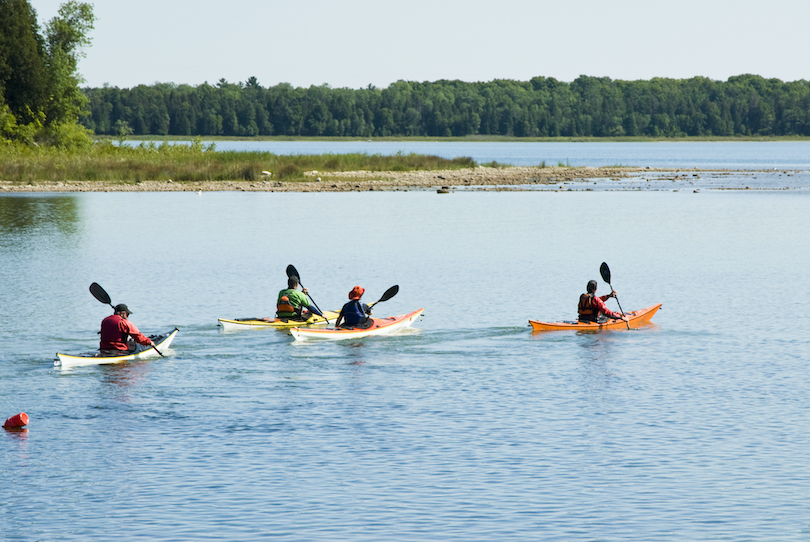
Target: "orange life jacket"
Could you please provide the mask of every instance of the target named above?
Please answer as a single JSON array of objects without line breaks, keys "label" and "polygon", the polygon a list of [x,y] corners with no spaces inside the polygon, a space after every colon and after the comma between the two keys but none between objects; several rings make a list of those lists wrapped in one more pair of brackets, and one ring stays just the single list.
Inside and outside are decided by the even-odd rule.
[{"label": "orange life jacket", "polygon": [[296,309],[292,304],[287,296],[282,296],[279,300],[277,307],[277,313],[300,313]]},{"label": "orange life jacket", "polygon": [[579,319],[583,321],[589,321],[593,322],[597,321],[599,314],[599,310],[594,301],[595,294],[581,294],[578,306],[578,311]]}]

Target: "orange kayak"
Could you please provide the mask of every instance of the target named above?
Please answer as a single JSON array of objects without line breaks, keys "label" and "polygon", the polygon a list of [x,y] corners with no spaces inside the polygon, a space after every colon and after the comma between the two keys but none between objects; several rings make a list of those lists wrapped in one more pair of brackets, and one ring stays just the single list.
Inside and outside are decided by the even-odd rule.
[{"label": "orange kayak", "polygon": [[[603,323],[571,321],[549,322],[545,322],[528,320],[534,331],[573,330],[581,330],[596,331],[606,329],[627,329],[627,324],[622,320],[610,319]],[[629,324],[630,328],[637,328],[649,324],[652,317],[660,308],[662,304],[659,304],[643,309],[632,312],[624,313],[629,319]]]}]

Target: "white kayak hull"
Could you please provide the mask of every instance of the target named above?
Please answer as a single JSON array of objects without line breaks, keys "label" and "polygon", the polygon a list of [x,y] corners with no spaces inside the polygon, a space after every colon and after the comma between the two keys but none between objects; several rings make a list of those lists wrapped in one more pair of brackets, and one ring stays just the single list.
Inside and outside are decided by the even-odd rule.
[{"label": "white kayak hull", "polygon": [[[98,352],[86,355],[72,355],[57,353],[57,358],[53,365],[56,367],[67,368],[71,367],[119,363],[139,359],[158,357],[161,355],[152,347],[146,347],[138,344],[139,349],[133,353],[119,356],[100,356]],[[178,331],[177,327],[172,331],[162,336],[156,342],[157,349],[165,355],[164,351],[170,347]]]},{"label": "white kayak hull", "polygon": [[374,324],[371,328],[365,329],[355,329],[357,328],[343,329],[327,328],[315,329],[291,328],[290,333],[297,341],[312,340],[336,340],[357,339],[372,336],[390,334],[406,328],[409,328],[418,317],[422,315],[424,309],[419,309],[411,313],[403,315],[380,319],[374,318]]}]

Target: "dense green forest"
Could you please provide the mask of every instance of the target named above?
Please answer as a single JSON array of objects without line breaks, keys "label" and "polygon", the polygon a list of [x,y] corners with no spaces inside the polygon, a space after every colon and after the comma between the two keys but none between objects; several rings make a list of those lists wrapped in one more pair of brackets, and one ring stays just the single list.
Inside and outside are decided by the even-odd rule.
[{"label": "dense green forest", "polygon": [[88,31],[92,30],[95,19],[91,5],[73,1],[61,5],[58,16],[49,21],[41,35],[35,11],[27,0],[0,0],[0,150],[14,142],[25,145],[41,144],[62,148],[88,147],[92,142],[85,128],[78,124],[79,117],[86,112],[87,99],[79,87],[82,80],[77,71],[78,60],[83,54],[80,48],[89,45]]},{"label": "dense green forest", "polygon": [[657,78],[647,81],[628,81],[582,76],[570,83],[538,76],[527,82],[507,80],[473,83],[457,81],[415,82],[399,81],[382,90],[371,86],[361,89],[331,88],[327,85],[297,88],[285,83],[265,88],[253,76],[244,83],[229,83],[223,79],[213,86],[207,83],[197,86],[167,84],[141,85],[131,89],[111,87],[84,89],[92,113],[81,121],[96,134],[178,136],[315,136],[374,137],[397,136],[463,137],[473,135],[527,137],[608,137],[631,136],[670,137],[697,136],[810,136],[810,81],[785,82],[753,75],[739,75],[722,82],[700,77],[683,80]]}]

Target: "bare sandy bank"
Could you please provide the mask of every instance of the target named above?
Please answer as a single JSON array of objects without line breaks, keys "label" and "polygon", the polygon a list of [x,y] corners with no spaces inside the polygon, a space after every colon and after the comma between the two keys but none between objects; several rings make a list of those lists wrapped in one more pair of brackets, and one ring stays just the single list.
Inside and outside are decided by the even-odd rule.
[{"label": "bare sandy bank", "polygon": [[496,168],[479,166],[469,169],[398,172],[359,171],[343,172],[307,172],[305,181],[280,181],[267,177],[254,181],[221,181],[181,182],[169,180],[156,180],[133,183],[96,181],[38,181],[27,184],[17,184],[7,181],[0,180],[0,192],[138,192],[221,191],[295,192],[397,191],[402,190],[423,190],[462,187],[479,187],[490,190],[500,187],[513,187],[537,184],[551,184],[589,179],[619,179],[643,172],[666,172],[676,178],[693,174],[699,170],[684,170],[619,167],[594,168],[556,167],[516,167]]}]

